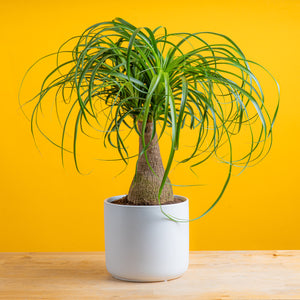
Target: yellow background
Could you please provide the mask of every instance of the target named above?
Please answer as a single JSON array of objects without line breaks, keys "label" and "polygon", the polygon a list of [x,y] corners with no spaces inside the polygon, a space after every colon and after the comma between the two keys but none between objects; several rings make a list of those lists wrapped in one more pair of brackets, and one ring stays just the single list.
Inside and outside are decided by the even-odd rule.
[{"label": "yellow background", "polygon": [[[76,173],[71,165],[64,169],[60,163],[59,151],[43,141],[40,154],[35,147],[30,132],[30,125],[18,109],[17,92],[25,71],[37,58],[54,51],[69,37],[79,34],[86,28],[95,23],[109,20],[119,16],[139,26],[166,26],[170,32],[183,31],[211,31],[223,33],[231,37],[244,51],[246,56],[264,65],[274,74],[281,87],[281,105],[274,131],[274,144],[270,154],[261,164],[244,172],[241,176],[233,178],[221,201],[213,211],[199,221],[191,223],[191,250],[212,249],[300,249],[299,231],[300,207],[299,178],[300,114],[299,83],[299,20],[300,2],[296,0],[214,1],[191,0],[155,1],[92,1],[64,0],[40,1],[35,0],[17,1],[1,1],[0,7],[1,21],[1,64],[0,167],[0,251],[93,251],[104,250],[103,216],[103,200],[108,197],[126,193],[132,178],[132,167],[117,178],[113,178],[121,169],[120,165],[95,162],[95,167],[91,175],[83,176]],[[190,198],[191,218],[199,215],[213,199],[206,188],[178,188],[174,191]],[[183,172],[175,178],[177,183],[186,176]],[[214,174],[215,169],[204,171]]]}]

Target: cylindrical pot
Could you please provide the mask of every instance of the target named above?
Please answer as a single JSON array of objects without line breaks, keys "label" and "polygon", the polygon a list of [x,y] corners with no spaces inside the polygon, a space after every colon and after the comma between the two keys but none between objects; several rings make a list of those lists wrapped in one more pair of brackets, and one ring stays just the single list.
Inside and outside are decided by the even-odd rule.
[{"label": "cylindrical pot", "polygon": [[[116,278],[129,281],[139,281],[143,282],[152,281],[163,281],[179,277],[187,270],[189,259],[189,222],[176,222],[171,220],[161,213],[160,205],[148,206],[141,206],[113,204],[112,202],[123,197],[123,195],[109,198],[104,201],[105,239],[105,248],[106,266],[109,273]],[[189,219],[189,210],[188,199],[184,197],[175,195],[174,197],[180,198],[185,201],[174,204],[167,204],[162,206],[164,211],[173,216],[184,219]]]}]

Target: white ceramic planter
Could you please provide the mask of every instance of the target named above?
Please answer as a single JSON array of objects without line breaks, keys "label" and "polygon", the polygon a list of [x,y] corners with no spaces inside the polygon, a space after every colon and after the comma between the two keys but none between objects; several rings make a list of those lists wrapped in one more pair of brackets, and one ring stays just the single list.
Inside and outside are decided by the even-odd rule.
[{"label": "white ceramic planter", "polygon": [[[109,198],[104,201],[105,241],[105,246],[106,266],[109,273],[116,278],[129,281],[139,281],[143,282],[152,281],[162,281],[172,279],[180,276],[188,269],[189,255],[189,222],[180,223],[172,221],[162,214],[159,205],[151,206],[140,206],[112,204],[111,202],[120,198],[124,195]],[[175,195],[177,197],[185,199],[185,201],[180,203],[163,205],[163,210],[167,213],[180,218],[189,219],[189,210],[188,199],[184,197]]]}]

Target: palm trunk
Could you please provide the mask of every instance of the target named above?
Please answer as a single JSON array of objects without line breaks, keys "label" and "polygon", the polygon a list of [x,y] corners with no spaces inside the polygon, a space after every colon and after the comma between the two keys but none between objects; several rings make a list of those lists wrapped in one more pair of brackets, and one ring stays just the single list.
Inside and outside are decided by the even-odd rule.
[{"label": "palm trunk", "polygon": [[[148,161],[155,173],[153,174],[146,161],[144,153],[140,158],[137,163],[137,169],[136,174],[131,184],[127,199],[130,204],[137,205],[158,205],[158,196],[159,190],[162,180],[164,173],[164,169],[161,156],[158,142],[157,133],[155,135],[152,141],[147,150],[147,155]],[[161,204],[170,203],[173,201],[173,192],[172,187],[169,179],[167,179],[160,198]],[[153,122],[147,122],[145,130],[145,143],[146,145],[150,142],[153,130]],[[139,137],[139,153],[141,153],[143,146],[141,137]],[[138,127],[140,133],[142,130],[142,122],[138,122]]]}]

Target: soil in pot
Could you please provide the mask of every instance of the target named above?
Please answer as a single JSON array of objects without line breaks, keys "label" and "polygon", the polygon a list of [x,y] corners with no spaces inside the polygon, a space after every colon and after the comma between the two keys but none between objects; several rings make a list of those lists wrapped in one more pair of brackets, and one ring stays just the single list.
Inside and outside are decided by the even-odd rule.
[{"label": "soil in pot", "polygon": [[[131,205],[133,204],[129,202],[127,198],[127,195],[117,200],[110,202],[114,204],[127,205]],[[180,203],[185,201],[185,199],[177,198],[179,197],[175,197],[174,196],[173,201],[171,201],[164,203],[164,205],[169,204],[173,204]],[[141,205],[146,205],[144,204],[140,204]],[[155,204],[158,205],[158,204],[159,203]],[[136,204],[136,205],[140,205],[138,204]],[[150,205],[152,204],[147,204]]]}]

